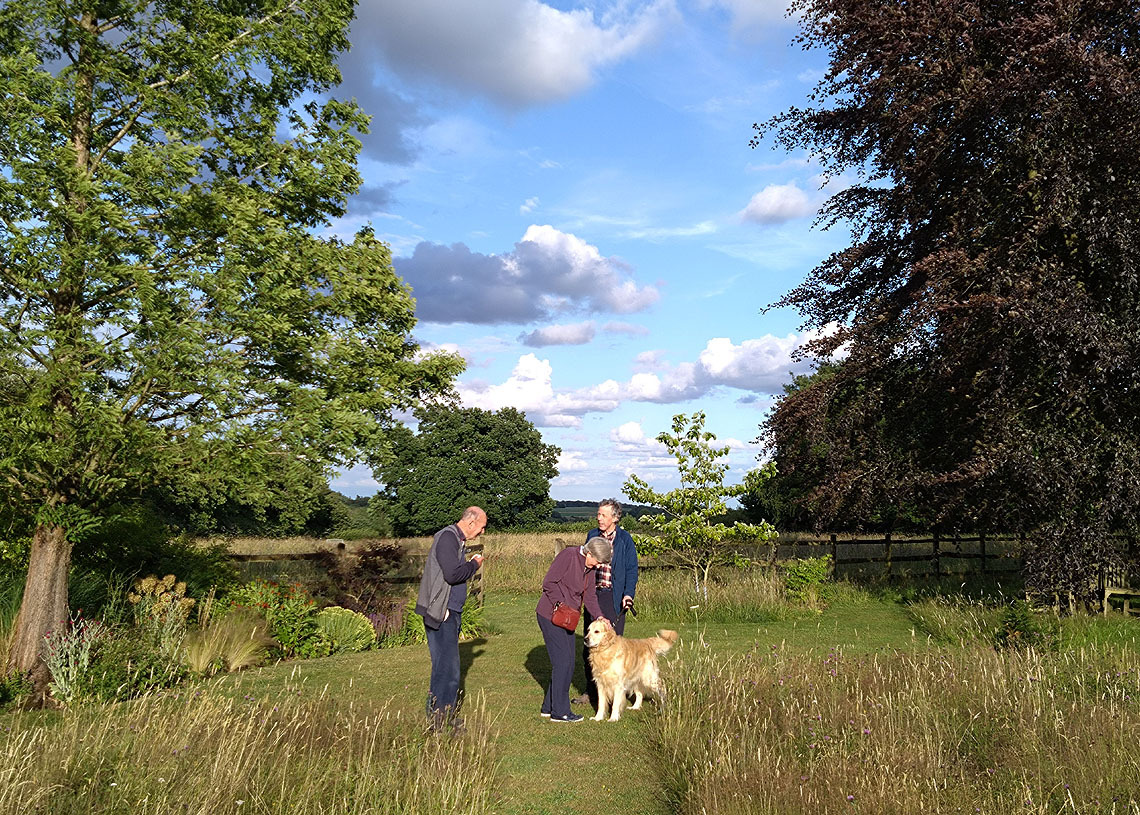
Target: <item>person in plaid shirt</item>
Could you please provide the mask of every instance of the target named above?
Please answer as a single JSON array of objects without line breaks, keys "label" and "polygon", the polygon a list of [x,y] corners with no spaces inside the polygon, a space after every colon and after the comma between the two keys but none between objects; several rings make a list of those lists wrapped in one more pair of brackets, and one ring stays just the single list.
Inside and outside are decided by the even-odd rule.
[{"label": "person in plaid shirt", "polygon": [[[613,544],[613,553],[610,563],[598,565],[596,577],[596,595],[603,616],[610,621],[617,634],[623,635],[627,610],[633,606],[638,576],[638,554],[631,534],[618,526],[623,512],[620,503],[608,497],[599,503],[597,514],[598,528],[587,534],[587,539],[600,536]],[[583,655],[588,692],[573,700],[579,704],[591,703],[596,709],[598,702],[598,693],[588,659],[588,649],[584,646]],[[584,631],[594,618],[587,608],[584,612]]]}]

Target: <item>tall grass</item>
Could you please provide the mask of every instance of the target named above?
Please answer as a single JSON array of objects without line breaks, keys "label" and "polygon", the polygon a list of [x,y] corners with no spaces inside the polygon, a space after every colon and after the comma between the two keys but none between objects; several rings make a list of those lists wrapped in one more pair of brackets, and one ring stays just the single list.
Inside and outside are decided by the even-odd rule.
[{"label": "tall grass", "polygon": [[1140,813],[1140,764],[1136,751],[1140,722],[1140,657],[1133,650],[1102,646],[1058,653],[999,652],[990,647],[883,654],[853,659],[838,651],[814,657],[787,656],[775,647],[724,662],[685,647],[670,663],[669,702],[653,722],[652,740],[671,810],[683,815],[739,813],[1035,813]]},{"label": "tall grass", "polygon": [[226,699],[206,693],[174,698],[147,697],[124,705],[82,707],[49,724],[27,715],[9,717],[0,738],[0,814],[11,815],[40,812],[61,815],[116,813],[191,813],[227,815],[242,813],[289,813],[293,815],[389,813],[484,813],[492,807],[496,772],[494,740],[484,711],[469,712],[466,729],[458,735],[426,732],[421,715],[412,720],[385,708],[361,709],[325,698],[304,701],[287,692],[275,699]]},{"label": "tall grass", "polygon": [[708,581],[698,589],[691,571],[683,569],[656,569],[643,571],[638,582],[636,605],[638,611],[645,611],[655,620],[675,622],[687,621],[730,622],[747,621],[760,622],[780,620],[799,613],[786,599],[782,577],[772,570],[759,568],[745,570],[735,569],[713,570]]},{"label": "tall grass", "polygon": [[18,615],[23,593],[23,581],[13,574],[0,579],[0,674],[6,666],[11,643],[15,621]]}]

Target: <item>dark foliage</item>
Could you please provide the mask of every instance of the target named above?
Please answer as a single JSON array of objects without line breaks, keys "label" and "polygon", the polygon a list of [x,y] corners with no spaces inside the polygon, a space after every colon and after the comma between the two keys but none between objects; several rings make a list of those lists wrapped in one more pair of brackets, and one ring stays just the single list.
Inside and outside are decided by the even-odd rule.
[{"label": "dark foliage", "polygon": [[465,507],[476,504],[486,511],[490,525],[499,529],[531,526],[548,520],[554,503],[549,498],[549,480],[558,474],[556,464],[560,449],[543,443],[540,433],[522,412],[509,407],[493,412],[472,408],[437,406],[418,411],[418,433],[397,427],[390,457],[378,463],[377,476],[384,486],[380,501],[396,535],[426,535],[458,520]]},{"label": "dark foliage", "polygon": [[212,588],[223,590],[237,582],[237,574],[225,543],[202,545],[185,535],[176,534],[150,506],[143,504],[120,508],[74,547],[73,562],[76,569],[90,571],[103,576],[131,579],[149,574],[163,575],[173,574],[187,583],[189,596],[202,597]]},{"label": "dark foliage", "polygon": [[381,543],[368,546],[351,555],[342,555],[332,552],[323,552],[320,564],[328,574],[330,585],[325,591],[332,595],[328,598],[331,604],[354,610],[371,618],[379,636],[387,631],[385,620],[398,611],[401,615],[406,593],[390,581],[399,574],[405,562],[404,551],[399,545],[392,543]]},{"label": "dark foliage", "polygon": [[777,305],[797,307],[811,327],[839,326],[810,347],[823,360],[842,350],[844,361],[833,373],[784,398],[764,428],[769,440],[799,440],[785,448],[791,471],[810,470],[810,500],[823,524],[834,518],[867,518],[880,506],[908,507],[942,525],[1030,531],[1029,567],[1037,586],[1086,591],[1094,563],[1113,556],[1112,531],[1135,531],[1140,513],[1140,481],[1133,473],[1140,450],[1140,285],[1137,267],[1140,209],[1140,22],[1135,3],[1118,0],[930,0],[920,3],[884,3],[877,0],[800,0],[804,43],[830,52],[830,68],[813,95],[814,108],[790,110],[758,128],[786,148],[811,150],[830,173],[859,172],[862,181],[831,197],[821,216],[825,226],[844,221],[855,228],[852,246],[830,257]]}]

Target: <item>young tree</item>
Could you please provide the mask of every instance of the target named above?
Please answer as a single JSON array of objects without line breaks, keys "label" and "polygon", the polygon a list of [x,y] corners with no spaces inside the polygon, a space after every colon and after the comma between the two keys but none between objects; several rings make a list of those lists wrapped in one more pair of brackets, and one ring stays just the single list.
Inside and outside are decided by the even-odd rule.
[{"label": "young tree", "polygon": [[462,365],[454,357],[419,357],[409,334],[415,322],[411,294],[392,271],[388,250],[365,229],[349,242],[319,235],[359,185],[356,158],[367,119],[355,105],[322,98],[339,80],[335,56],[346,47],[352,0],[166,0],[7,0],[0,9],[0,118],[0,331],[0,499],[33,520],[34,532],[23,601],[16,624],[10,666],[47,678],[39,656],[44,632],[67,617],[67,576],[72,550],[108,507],[158,483],[195,497],[260,490],[270,461],[284,457],[302,460],[299,475],[354,461],[361,446],[379,446],[392,414],[447,388]]},{"label": "young tree", "polygon": [[477,505],[485,510],[491,523],[500,528],[534,525],[548,520],[554,503],[549,499],[550,479],[557,476],[558,447],[544,443],[538,429],[518,410],[509,407],[493,412],[476,408],[433,406],[417,412],[417,433],[403,427],[394,436],[390,455],[377,465],[376,476],[383,485],[383,511],[398,535],[426,535],[456,521],[466,506]]},{"label": "young tree", "polygon": [[1041,585],[1082,590],[1095,563],[1110,554],[1110,532],[1136,530],[1140,516],[1140,480],[1133,474],[1140,452],[1140,289],[1137,267],[1140,211],[1140,37],[1135,3],[1122,0],[941,0],[899,4],[865,0],[799,0],[804,45],[827,49],[832,61],[807,110],[792,109],[764,125],[784,148],[811,150],[830,174],[859,173],[862,179],[830,199],[821,216],[827,226],[843,220],[854,227],[854,243],[828,259],[778,304],[798,307],[810,326],[841,325],[810,347],[822,359],[842,348],[847,356],[833,376],[782,402],[766,424],[773,435],[801,439],[802,449],[823,451],[816,505],[823,512],[868,514],[876,501],[905,504],[949,525],[1030,530],[1029,569]]},{"label": "young tree", "polygon": [[635,536],[639,551],[651,555],[666,555],[693,572],[695,590],[707,596],[707,581],[711,568],[719,563],[732,561],[736,550],[727,544],[731,541],[765,541],[776,537],[776,529],[765,521],[755,524],[736,523],[730,526],[713,521],[727,512],[727,499],[744,495],[748,490],[747,485],[724,485],[728,464],[719,460],[728,454],[729,448],[713,446],[717,436],[704,430],[705,414],[698,411],[691,418],[681,413],[673,417],[672,434],[663,432],[655,438],[676,458],[681,487],[662,493],[655,490],[635,474],[631,474],[622,488],[631,501],[663,509],[661,514],[643,515],[638,522],[652,534]]}]

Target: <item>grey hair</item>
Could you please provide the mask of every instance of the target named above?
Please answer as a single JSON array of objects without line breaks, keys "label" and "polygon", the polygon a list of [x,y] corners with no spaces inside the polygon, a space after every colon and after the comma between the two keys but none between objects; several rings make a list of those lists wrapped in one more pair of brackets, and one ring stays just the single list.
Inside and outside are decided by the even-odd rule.
[{"label": "grey hair", "polygon": [[599,536],[596,536],[589,539],[585,545],[585,553],[593,556],[601,563],[611,563],[613,547],[611,542]]},{"label": "grey hair", "polygon": [[460,520],[463,521],[470,521],[478,519],[484,512],[480,507],[472,506],[466,509],[463,513]]},{"label": "grey hair", "polygon": [[603,507],[610,507],[612,512],[617,520],[621,519],[623,512],[621,505],[615,498],[606,498],[599,502],[598,507],[599,509]]}]

